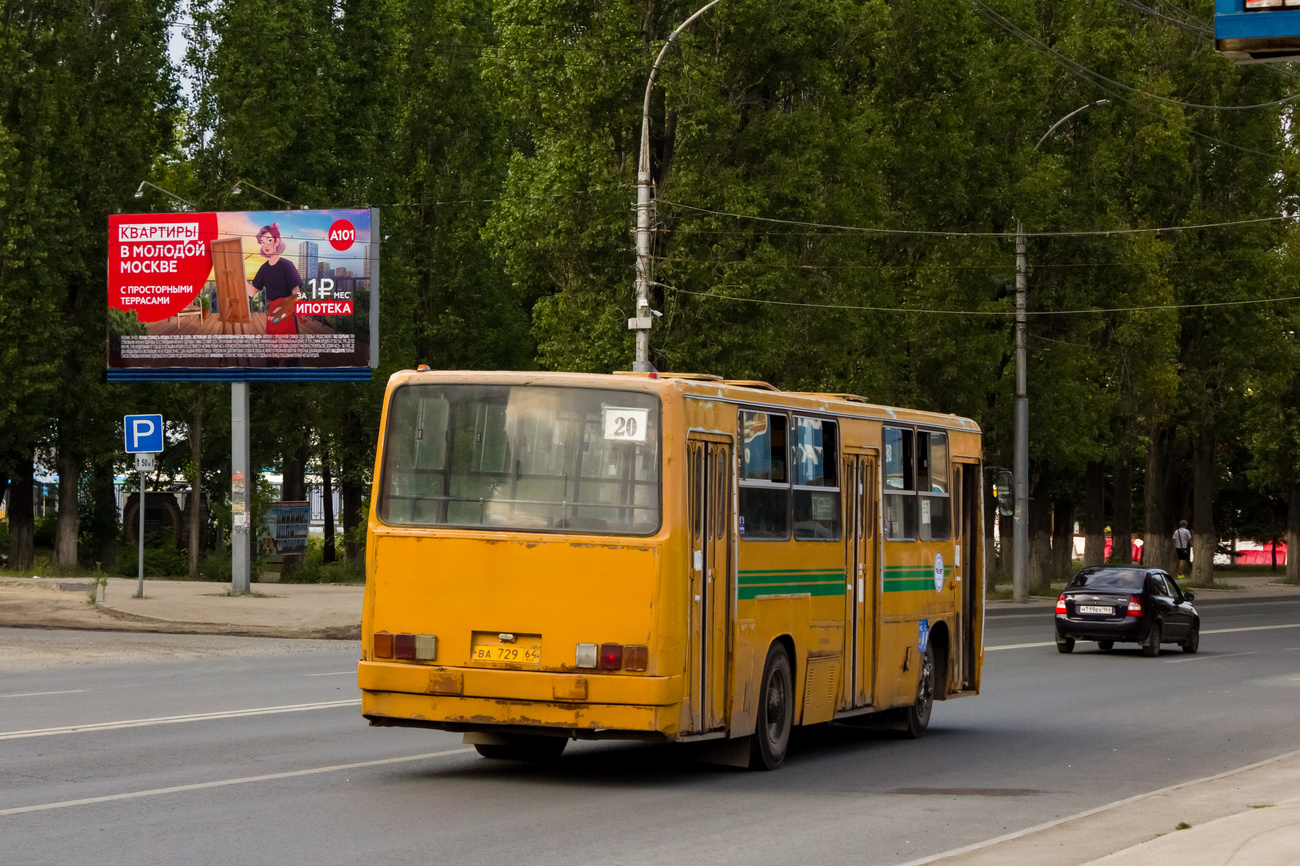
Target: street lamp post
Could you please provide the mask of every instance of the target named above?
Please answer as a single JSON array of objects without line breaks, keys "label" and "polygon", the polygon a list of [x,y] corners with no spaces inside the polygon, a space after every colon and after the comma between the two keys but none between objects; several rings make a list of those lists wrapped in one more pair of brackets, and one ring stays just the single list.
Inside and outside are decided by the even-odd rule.
[{"label": "street lamp post", "polygon": [[655,60],[648,78],[644,98],[640,150],[637,175],[636,226],[635,239],[636,248],[635,315],[628,320],[628,329],[636,331],[636,341],[633,372],[654,372],[654,367],[649,361],[649,333],[653,319],[649,303],[649,263],[651,251],[651,230],[654,214],[649,142],[650,108],[652,88],[660,65],[670,45],[683,30],[721,0],[712,0],[689,17],[670,34]]},{"label": "street lamp post", "polygon": [[[1028,602],[1028,478],[1029,470],[1027,371],[1027,259],[1026,238],[1022,220],[1016,222],[1016,265],[1015,326],[1016,372],[1014,415],[1014,452],[1013,465],[1015,494],[1013,518],[1013,596],[1016,603]],[[1035,153],[1058,128],[1076,115],[1092,107],[1110,104],[1108,99],[1100,99],[1084,105],[1061,118],[1048,129],[1035,145]]]}]

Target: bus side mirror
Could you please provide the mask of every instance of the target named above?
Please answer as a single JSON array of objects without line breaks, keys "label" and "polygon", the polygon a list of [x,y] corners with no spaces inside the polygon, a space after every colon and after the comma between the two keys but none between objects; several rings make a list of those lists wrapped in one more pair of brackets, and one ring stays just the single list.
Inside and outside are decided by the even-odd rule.
[{"label": "bus side mirror", "polygon": [[1014,485],[1014,474],[1008,470],[999,470],[997,474],[994,489],[999,512],[1003,516],[1013,516],[1015,500]]}]

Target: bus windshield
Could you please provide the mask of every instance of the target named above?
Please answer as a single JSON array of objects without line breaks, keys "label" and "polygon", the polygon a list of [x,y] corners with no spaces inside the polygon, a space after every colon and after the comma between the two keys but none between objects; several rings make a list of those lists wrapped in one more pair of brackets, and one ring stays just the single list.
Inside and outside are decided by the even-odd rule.
[{"label": "bus windshield", "polygon": [[660,527],[660,402],[656,396],[639,392],[558,387],[436,384],[403,386],[395,391],[389,408],[378,516],[385,523],[399,525],[446,526],[605,534],[651,535]]}]

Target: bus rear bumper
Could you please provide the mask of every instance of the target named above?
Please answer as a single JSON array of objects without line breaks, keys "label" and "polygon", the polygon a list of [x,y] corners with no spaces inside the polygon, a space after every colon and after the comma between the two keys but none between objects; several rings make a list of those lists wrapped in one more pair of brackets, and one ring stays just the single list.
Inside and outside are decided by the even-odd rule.
[{"label": "bus rear bumper", "polygon": [[358,669],[358,684],[362,690],[362,712],[373,724],[426,727],[457,731],[499,731],[510,728],[528,729],[549,728],[579,737],[624,737],[636,732],[673,737],[680,721],[681,677],[562,674],[550,672],[489,669],[362,661]]},{"label": "bus rear bumper", "polygon": [[362,690],[362,715],[376,727],[417,727],[460,732],[482,732],[508,734],[552,732],[557,735],[581,739],[672,739],[672,733],[664,728],[676,728],[679,710],[648,706],[583,704],[579,705],[481,698],[420,695]]}]

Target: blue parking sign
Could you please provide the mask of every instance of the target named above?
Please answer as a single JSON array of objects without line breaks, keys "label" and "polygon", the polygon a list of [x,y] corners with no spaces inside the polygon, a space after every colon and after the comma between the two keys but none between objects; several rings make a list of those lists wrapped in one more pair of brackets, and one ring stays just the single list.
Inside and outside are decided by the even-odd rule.
[{"label": "blue parking sign", "polygon": [[161,414],[149,415],[125,416],[124,422],[126,453],[160,453],[163,449],[163,422]]}]

